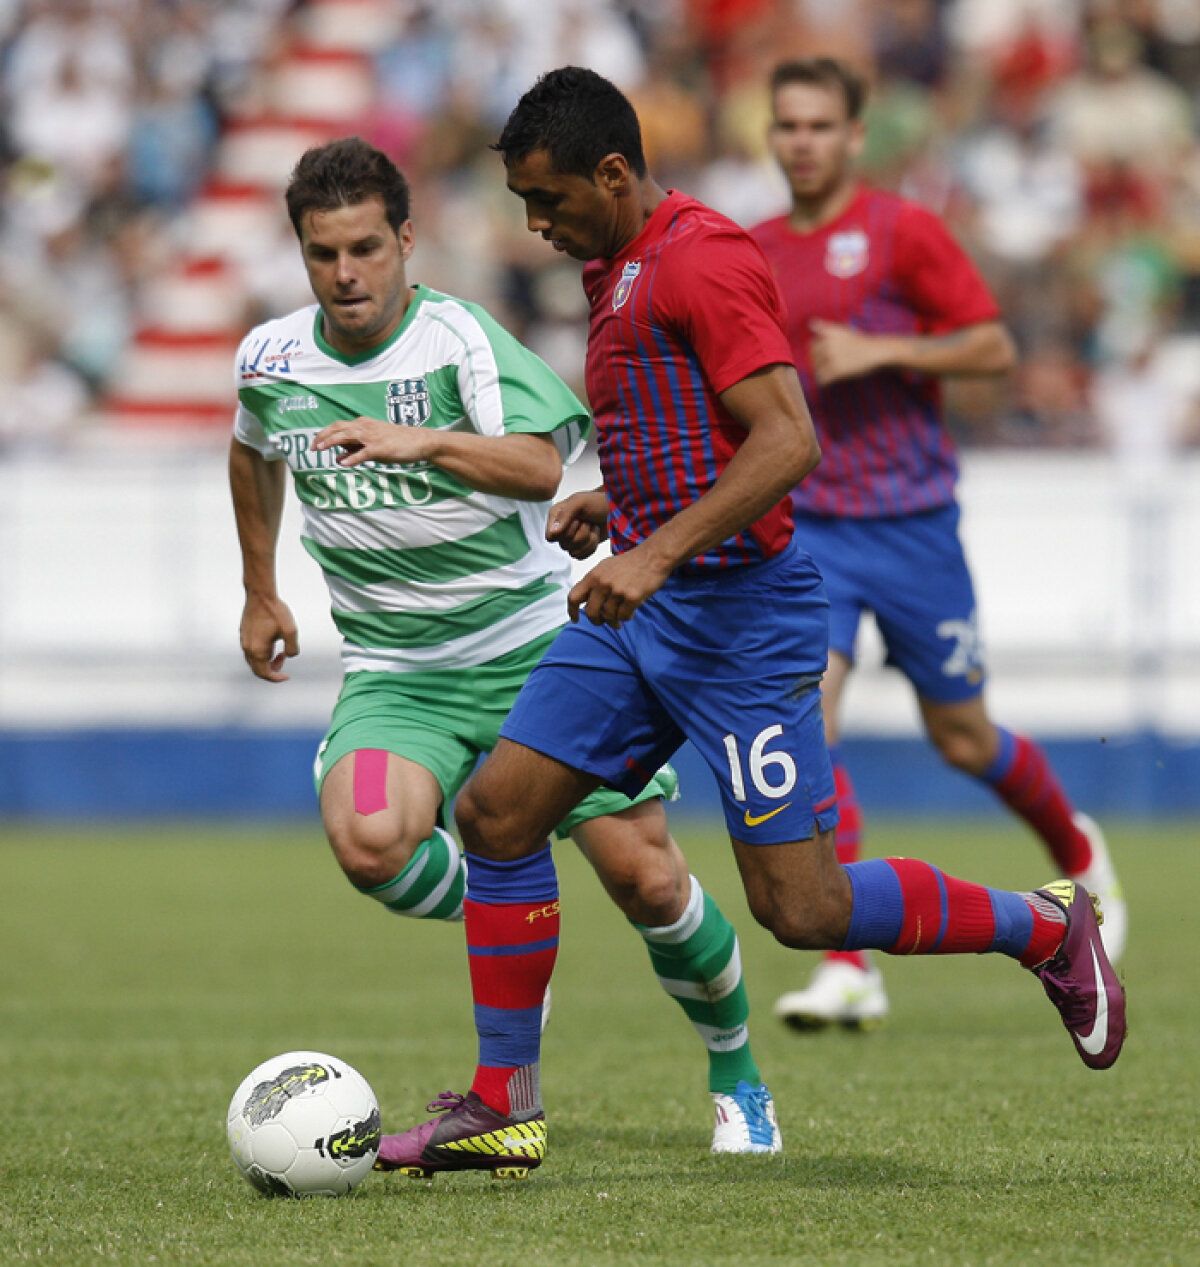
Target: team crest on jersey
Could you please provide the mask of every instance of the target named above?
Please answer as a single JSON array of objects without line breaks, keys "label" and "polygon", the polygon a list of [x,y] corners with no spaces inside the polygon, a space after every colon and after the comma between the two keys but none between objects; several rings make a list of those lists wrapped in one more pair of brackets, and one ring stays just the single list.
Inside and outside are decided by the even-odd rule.
[{"label": "team crest on jersey", "polygon": [[391,381],[387,388],[387,412],[389,421],[393,424],[407,426],[421,426],[431,417],[430,395],[424,378]]},{"label": "team crest on jersey", "polygon": [[826,270],[835,277],[845,279],[861,274],[866,268],[869,260],[869,239],[864,231],[856,229],[831,235],[828,243],[824,262]]},{"label": "team crest on jersey", "polygon": [[614,311],[619,310],[627,301],[631,293],[634,283],[642,268],[642,263],[638,261],[629,261],[623,267],[621,275],[613,292],[612,305]]}]

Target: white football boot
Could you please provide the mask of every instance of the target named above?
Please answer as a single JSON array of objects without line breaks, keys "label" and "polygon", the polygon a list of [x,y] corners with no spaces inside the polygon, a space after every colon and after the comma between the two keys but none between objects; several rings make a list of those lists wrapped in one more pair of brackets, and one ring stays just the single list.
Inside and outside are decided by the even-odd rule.
[{"label": "white football boot", "polygon": [[716,1153],[757,1154],[779,1154],[782,1150],[782,1141],[772,1097],[765,1084],[754,1087],[742,1079],[732,1095],[711,1091],[715,1114],[715,1121],[711,1152]]},{"label": "white football boot", "polygon": [[773,1013],[790,1026],[802,1030],[819,1029],[835,1024],[854,1029],[874,1029],[884,1024],[888,1011],[888,1001],[879,970],[873,967],[861,969],[843,960],[825,959],[816,969],[808,986],[804,989],[783,994],[775,1003]]},{"label": "white football boot", "polygon": [[1087,814],[1080,812],[1073,815],[1073,823],[1088,839],[1092,852],[1092,862],[1085,871],[1071,877],[1099,899],[1101,915],[1100,935],[1110,963],[1115,966],[1122,955],[1126,944],[1128,920],[1127,903],[1111,860],[1104,835],[1098,824]]}]

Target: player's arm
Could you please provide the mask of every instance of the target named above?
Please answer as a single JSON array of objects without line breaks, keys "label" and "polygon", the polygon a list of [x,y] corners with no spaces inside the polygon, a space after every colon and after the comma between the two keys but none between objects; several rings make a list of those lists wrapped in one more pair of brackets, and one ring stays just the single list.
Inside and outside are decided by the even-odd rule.
[{"label": "player's arm", "polygon": [[596,565],[572,590],[568,598],[569,614],[574,621],[582,606],[591,622],[619,627],[659,588],[674,569],[752,524],[774,507],[820,462],[820,449],[794,365],[775,364],[754,372],[719,394],[722,404],[749,435],[708,491],[630,550]]},{"label": "player's arm", "polygon": [[287,467],[283,461],[267,461],[258,451],[234,438],[231,444],[229,464],[230,484],[242,561],[245,601],[240,628],[241,647],[250,669],[262,679],[279,682],[289,679],[282,667],[287,659],[299,654],[297,627],[291,612],[278,595],[276,584],[276,548],[286,492]]},{"label": "player's arm", "polygon": [[337,421],[318,432],[313,441],[313,449],[342,448],[337,464],[350,467],[369,461],[391,464],[429,462],[476,490],[522,500],[545,501],[554,496],[561,478],[562,461],[551,438],[537,433],[512,432],[498,436],[421,427],[403,427],[366,416]]},{"label": "player's arm", "polygon": [[984,321],[944,334],[914,335],[870,334],[842,324],[815,319],[810,322],[811,339],[810,352],[814,375],[822,386],[888,369],[913,371],[935,376],[985,376],[1006,373],[1016,362],[1015,344],[1001,321]]}]

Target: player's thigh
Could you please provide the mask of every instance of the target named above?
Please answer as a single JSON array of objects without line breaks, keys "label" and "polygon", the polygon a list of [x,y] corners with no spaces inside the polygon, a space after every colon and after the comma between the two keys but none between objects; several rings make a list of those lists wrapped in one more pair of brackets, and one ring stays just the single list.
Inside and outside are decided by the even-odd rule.
[{"label": "player's thigh", "polygon": [[887,650],[888,662],[901,669],[922,699],[950,703],[969,699],[982,691],[987,671],[978,626],[974,585],[958,533],[958,508],[953,506],[881,524],[877,564],[879,579],[872,597],[872,607]]},{"label": "player's thigh", "polygon": [[[673,766],[666,764],[659,768],[641,791],[631,796],[604,785],[598,787],[581,801],[556,828],[555,835],[560,840],[571,837],[578,841],[576,828],[593,820],[620,815],[633,806],[674,801],[679,798],[679,778]],[[663,820],[665,834],[665,813]]]},{"label": "player's thigh", "polygon": [[320,806],[323,824],[334,852],[345,865],[362,865],[362,854],[386,855],[393,869],[409,862],[418,845],[432,834],[438,820],[444,794],[437,778],[425,765],[378,747],[356,749],[339,758],[324,778],[321,789]]},{"label": "player's thigh", "polygon": [[730,835],[766,845],[799,840],[836,824],[836,799],[824,733],[820,684],[827,660],[827,607],[820,578],[808,562],[782,557],[779,563],[713,585],[684,587],[666,597],[656,615],[658,630],[646,628],[640,636],[647,644],[656,632],[657,642],[645,650],[646,674],[654,691],[716,775]]},{"label": "player's thigh", "polygon": [[480,751],[479,720],[474,710],[441,700],[437,675],[406,678],[399,674],[356,674],[345,680],[327,732],[319,750],[314,772],[324,824],[336,851],[367,850],[410,852],[433,831],[441,805],[452,800],[476,762]]},{"label": "player's thigh", "polygon": [[801,699],[778,691],[770,678],[756,682],[734,697],[726,693],[698,699],[688,736],[709,765],[718,783],[727,827],[732,837],[762,844],[778,844],[811,838],[817,832],[833,828],[837,821],[836,792],[825,738],[820,693],[814,684]]},{"label": "player's thigh", "polygon": [[603,783],[631,798],[639,798],[683,740],[683,732],[648,684],[629,631],[650,617],[639,611],[638,619],[618,631],[583,621],[565,628],[528,678],[500,732],[502,737],[553,758],[577,771],[594,776],[593,786]]},{"label": "player's thigh", "polygon": [[645,926],[659,927],[676,922],[682,916],[690,894],[690,875],[685,858],[670,834],[662,801],[656,797],[577,824],[570,835],[595,870],[603,886],[628,919]]},{"label": "player's thigh", "polygon": [[829,654],[827,667],[821,684],[822,698],[822,708],[827,745],[832,746],[840,742],[840,709],[846,682],[853,667],[852,661],[831,647]]}]

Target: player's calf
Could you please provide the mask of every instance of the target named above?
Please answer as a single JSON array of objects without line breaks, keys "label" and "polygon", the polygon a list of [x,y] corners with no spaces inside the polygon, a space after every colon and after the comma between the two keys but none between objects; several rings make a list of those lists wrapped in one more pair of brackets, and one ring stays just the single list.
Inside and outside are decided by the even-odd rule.
[{"label": "player's calf", "polygon": [[780,943],[794,949],[840,949],[849,928],[853,906],[853,894],[847,870],[838,864],[832,827],[806,839],[780,844],[757,844],[733,837],[734,850],[750,910],[757,922],[773,934]]}]

